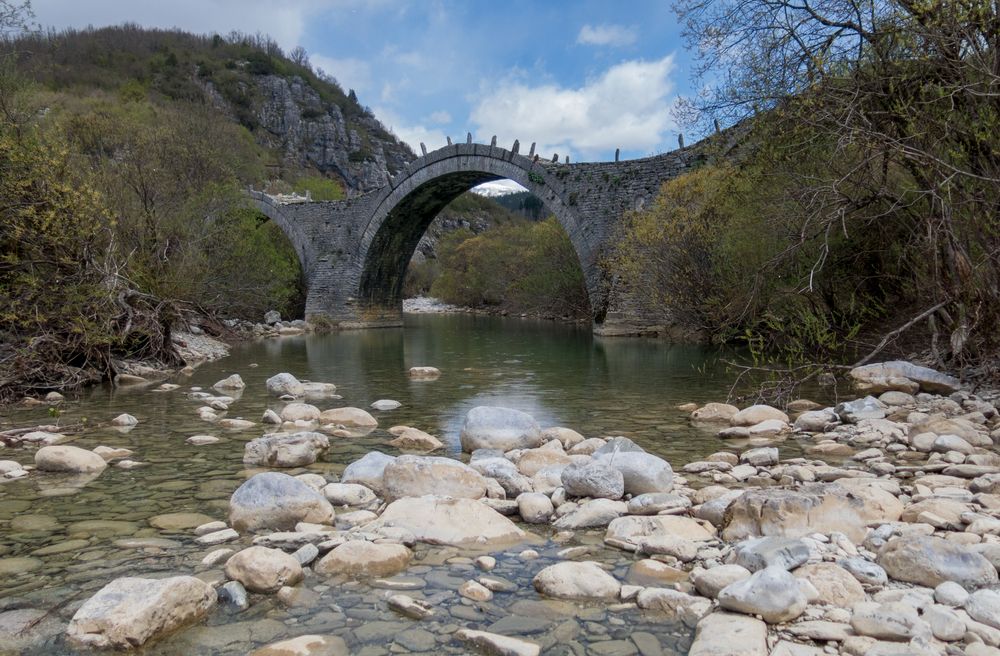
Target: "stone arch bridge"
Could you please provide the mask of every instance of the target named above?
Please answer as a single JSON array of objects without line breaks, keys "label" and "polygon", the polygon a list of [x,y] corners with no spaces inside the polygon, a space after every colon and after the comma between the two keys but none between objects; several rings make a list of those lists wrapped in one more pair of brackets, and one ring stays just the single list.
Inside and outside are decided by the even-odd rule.
[{"label": "stone arch bridge", "polygon": [[628,312],[601,262],[623,213],[646,206],[662,184],[703,160],[700,144],[645,159],[596,163],[563,163],[534,156],[534,144],[528,157],[519,154],[517,141],[510,150],[496,146],[472,143],[470,137],[467,143],[450,144],[411,161],[387,186],[345,201],[308,202],[249,191],[253,204],[283,229],[299,255],[307,286],[306,319],[344,328],[401,326],[401,296],[406,269],[418,242],[435,216],[457,196],[484,182],[510,178],[540,198],[567,233],[579,259],[586,282],[595,328],[628,322]]}]

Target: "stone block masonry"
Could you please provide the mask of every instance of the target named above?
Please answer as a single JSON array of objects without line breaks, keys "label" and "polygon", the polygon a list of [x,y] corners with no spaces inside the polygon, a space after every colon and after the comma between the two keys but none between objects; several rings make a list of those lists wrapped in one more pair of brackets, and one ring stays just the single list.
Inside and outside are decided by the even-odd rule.
[{"label": "stone block masonry", "polygon": [[[517,182],[539,197],[568,234],[584,273],[595,328],[606,330],[605,323],[624,321],[628,300],[620,298],[602,262],[625,212],[645,208],[653,199],[664,182],[685,172],[705,160],[703,142],[659,156],[626,161],[563,164],[526,156],[495,146],[470,142],[449,144],[408,163],[387,185],[358,197],[340,201],[291,203],[256,191],[248,192],[257,208],[282,228],[298,253],[307,283],[306,319],[312,322],[343,328],[394,326],[401,324],[402,290],[406,269],[419,240],[435,216],[456,197],[480,183],[507,178]],[[628,317],[629,324],[636,324],[637,317]]]}]

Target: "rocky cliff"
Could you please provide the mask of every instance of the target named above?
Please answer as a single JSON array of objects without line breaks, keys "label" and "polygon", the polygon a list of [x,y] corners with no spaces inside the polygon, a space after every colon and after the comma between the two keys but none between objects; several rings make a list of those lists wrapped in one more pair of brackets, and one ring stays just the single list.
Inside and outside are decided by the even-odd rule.
[{"label": "rocky cliff", "polygon": [[[262,75],[253,77],[244,93],[256,122],[253,132],[259,143],[281,153],[286,165],[312,168],[341,180],[349,196],[369,191],[382,186],[409,161],[416,157],[411,149],[388,132],[374,116],[365,110],[353,111],[349,117],[339,105],[324,100],[313,86],[299,76]],[[234,104],[209,81],[205,86],[217,107],[236,116]]]}]

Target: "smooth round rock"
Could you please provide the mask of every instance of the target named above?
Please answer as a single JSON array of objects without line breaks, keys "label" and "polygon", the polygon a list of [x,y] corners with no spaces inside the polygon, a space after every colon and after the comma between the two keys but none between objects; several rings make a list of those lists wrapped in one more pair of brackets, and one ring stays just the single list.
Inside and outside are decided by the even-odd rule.
[{"label": "smooth round rock", "polygon": [[300,563],[292,556],[281,550],[258,546],[252,546],[235,554],[226,561],[225,572],[228,577],[239,582],[249,591],[261,593],[274,593],[284,586],[298,584],[304,576]]},{"label": "smooth round rock", "polygon": [[533,579],[533,585],[538,592],[547,596],[562,599],[599,600],[610,600],[618,598],[622,585],[595,562],[589,561],[576,562],[566,561],[542,569]]}]

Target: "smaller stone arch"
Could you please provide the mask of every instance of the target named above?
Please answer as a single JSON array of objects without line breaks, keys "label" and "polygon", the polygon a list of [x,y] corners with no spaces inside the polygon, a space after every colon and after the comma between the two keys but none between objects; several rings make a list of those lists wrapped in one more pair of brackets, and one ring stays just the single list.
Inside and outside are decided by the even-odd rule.
[{"label": "smaller stone arch", "polygon": [[297,255],[303,272],[308,277],[316,260],[316,247],[315,240],[308,237],[306,227],[295,219],[295,208],[308,207],[313,204],[292,205],[280,203],[264,192],[249,190],[248,194],[254,207],[279,227],[292,244]]}]

